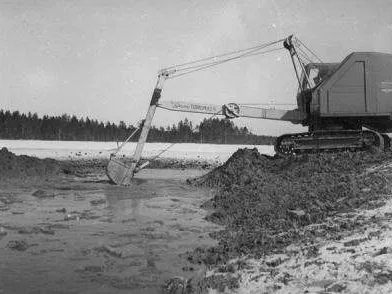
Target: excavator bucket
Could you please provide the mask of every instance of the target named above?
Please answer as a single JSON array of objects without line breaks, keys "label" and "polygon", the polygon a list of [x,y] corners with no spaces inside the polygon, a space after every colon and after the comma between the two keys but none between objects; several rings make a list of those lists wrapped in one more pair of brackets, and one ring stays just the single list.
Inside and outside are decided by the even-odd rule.
[{"label": "excavator bucket", "polygon": [[146,115],[138,142],[131,163],[127,164],[121,161],[115,155],[111,155],[109,162],[107,166],[106,171],[108,178],[114,183],[118,185],[122,185],[126,186],[131,184],[131,181],[135,173],[142,169],[144,167],[148,165],[148,161],[143,164],[139,165],[144,145],[146,141],[157,106],[158,102],[160,98],[163,85],[165,80],[168,76],[168,72],[163,72],[159,74],[157,83],[153,93],[149,107]]},{"label": "excavator bucket", "polygon": [[115,156],[111,156],[111,157],[108,164],[106,169],[106,173],[109,179],[114,183],[118,185],[123,185],[125,186],[130,184],[134,173],[134,169],[133,164],[129,165],[121,161],[117,158]]}]

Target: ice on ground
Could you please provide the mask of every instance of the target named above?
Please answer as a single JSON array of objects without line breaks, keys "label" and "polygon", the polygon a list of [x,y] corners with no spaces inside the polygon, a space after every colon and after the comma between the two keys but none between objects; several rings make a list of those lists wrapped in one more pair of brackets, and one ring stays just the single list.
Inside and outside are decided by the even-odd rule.
[{"label": "ice on ground", "polygon": [[[5,147],[10,151],[18,155],[25,155],[34,156],[39,158],[72,159],[109,158],[110,154],[114,152],[118,146],[116,142],[101,142],[79,141],[53,141],[31,140],[0,140],[0,148]],[[225,162],[238,148],[257,148],[260,153],[271,155],[275,153],[272,145],[229,145],[207,144],[185,143],[177,143],[159,157],[162,158],[169,158],[195,160],[205,160],[219,162]],[[143,157],[153,157],[171,145],[171,143],[146,143],[143,152]],[[137,143],[131,142],[123,147],[122,154],[127,156],[131,156],[136,148]]]},{"label": "ice on ground", "polygon": [[[292,244],[285,250],[285,254],[272,254],[260,259],[247,259],[249,269],[242,271],[240,287],[236,293],[250,294],[263,293],[331,293],[335,292],[352,293],[392,293],[392,232],[390,224],[392,212],[392,198],[388,198],[384,206],[370,210],[358,210],[350,217],[358,217],[364,220],[364,224],[356,230],[348,232],[345,237],[334,240],[315,239],[313,244],[306,244],[318,247],[318,256],[308,257],[305,244]],[[279,264],[272,266],[267,265],[269,260],[279,260]]]}]

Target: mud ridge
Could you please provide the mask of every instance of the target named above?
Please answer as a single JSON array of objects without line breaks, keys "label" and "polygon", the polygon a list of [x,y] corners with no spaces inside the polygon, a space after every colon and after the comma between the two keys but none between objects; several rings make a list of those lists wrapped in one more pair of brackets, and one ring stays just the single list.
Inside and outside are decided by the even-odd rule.
[{"label": "mud ridge", "polygon": [[287,158],[273,157],[259,154],[257,149],[240,149],[235,153],[221,166],[216,168],[202,177],[188,180],[189,184],[217,189],[216,195],[204,205],[215,210],[206,219],[225,226],[225,229],[211,235],[219,241],[219,245],[212,248],[199,248],[188,254],[189,261],[211,267],[221,266],[234,258],[249,256],[258,258],[271,253],[279,254],[283,248],[299,240],[303,237],[298,233],[299,229],[309,225],[316,224],[338,213],[349,212],[356,208],[373,208],[379,204],[383,196],[389,192],[389,180],[380,166],[388,164],[392,161],[392,153],[373,153],[367,152],[301,155]]},{"label": "mud ridge", "polygon": [[22,183],[39,180],[45,180],[54,176],[58,175],[60,171],[60,167],[57,161],[50,159],[39,159],[34,157],[23,155],[18,156],[11,152],[6,148],[2,148],[0,151],[0,180],[2,184],[5,184],[16,181],[19,183]]},{"label": "mud ridge", "polygon": [[[62,170],[65,174],[69,174],[74,175],[81,177],[87,177],[92,174],[98,174],[102,173],[102,170],[105,170],[108,163],[108,159],[78,159],[74,160],[65,160],[61,161]],[[183,159],[167,158],[158,158],[151,161],[147,168],[152,169],[197,169],[210,170],[219,166],[219,162],[204,160]],[[123,160],[125,163],[130,162],[130,158],[124,158]],[[149,159],[142,158],[141,163],[146,161]]]}]

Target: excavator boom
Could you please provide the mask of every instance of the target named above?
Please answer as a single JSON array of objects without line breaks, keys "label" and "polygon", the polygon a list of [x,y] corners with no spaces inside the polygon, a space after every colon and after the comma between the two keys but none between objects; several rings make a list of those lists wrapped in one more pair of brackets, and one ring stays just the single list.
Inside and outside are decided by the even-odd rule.
[{"label": "excavator boom", "polygon": [[299,110],[285,110],[270,108],[262,108],[253,106],[243,105],[235,103],[230,103],[222,105],[207,104],[179,101],[163,101],[158,104],[159,109],[160,108],[173,111],[197,113],[216,115],[222,115],[229,119],[241,117],[261,119],[265,119],[287,121],[294,123],[300,123],[305,117]]},{"label": "excavator boom", "polygon": [[159,102],[157,106],[160,108],[173,111],[185,112],[196,113],[209,114],[214,115],[214,114],[218,115],[222,115],[223,114],[223,110],[222,106],[218,105],[210,104],[195,103],[182,101],[161,101],[163,102]]}]

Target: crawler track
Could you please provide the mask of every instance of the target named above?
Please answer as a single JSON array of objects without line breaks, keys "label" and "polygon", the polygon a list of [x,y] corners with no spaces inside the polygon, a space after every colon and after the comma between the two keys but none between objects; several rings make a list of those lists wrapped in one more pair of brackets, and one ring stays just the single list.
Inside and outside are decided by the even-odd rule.
[{"label": "crawler track", "polygon": [[285,155],[292,154],[326,152],[334,152],[347,150],[354,151],[359,151],[368,149],[374,147],[383,150],[390,147],[390,139],[387,135],[368,130],[341,130],[337,131],[321,131],[301,133],[291,134],[286,134],[278,137],[275,146],[275,152]]}]

